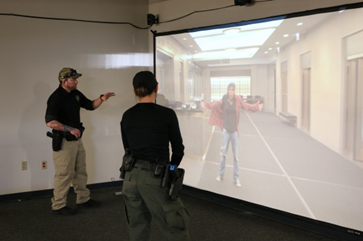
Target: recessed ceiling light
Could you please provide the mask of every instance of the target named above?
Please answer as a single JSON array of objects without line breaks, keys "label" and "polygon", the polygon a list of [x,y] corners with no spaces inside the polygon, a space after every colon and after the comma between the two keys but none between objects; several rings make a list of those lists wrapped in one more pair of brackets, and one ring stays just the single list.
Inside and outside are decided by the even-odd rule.
[{"label": "recessed ceiling light", "polygon": [[192,45],[188,46],[192,48],[194,46]]},{"label": "recessed ceiling light", "polygon": [[290,36],[288,35],[290,34],[284,34],[283,37],[285,37],[285,38]]},{"label": "recessed ceiling light", "polygon": [[304,23],[301,22],[297,23],[297,26],[302,26],[303,24]]},{"label": "recessed ceiling light", "polygon": [[272,50],[271,46],[268,50]]},{"label": "recessed ceiling light", "polygon": [[299,41],[300,39],[300,34],[298,33],[295,34],[296,38],[296,41]]},{"label": "recessed ceiling light", "polygon": [[281,43],[279,42],[274,43],[277,45]]},{"label": "recessed ceiling light", "polygon": [[187,38],[183,38],[184,41],[188,39]]}]

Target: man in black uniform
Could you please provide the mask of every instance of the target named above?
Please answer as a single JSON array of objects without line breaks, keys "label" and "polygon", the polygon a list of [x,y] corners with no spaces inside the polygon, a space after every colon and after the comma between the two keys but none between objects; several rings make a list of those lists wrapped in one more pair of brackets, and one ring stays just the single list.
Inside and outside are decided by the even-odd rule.
[{"label": "man in black uniform", "polygon": [[84,129],[80,120],[80,108],[84,108],[88,110],[96,110],[102,103],[115,94],[110,92],[104,94],[92,101],[85,97],[81,92],[77,90],[78,78],[83,75],[71,68],[63,68],[59,73],[58,79],[60,83],[58,88],[52,93],[47,102],[47,106],[45,118],[46,125],[53,129],[51,136],[53,137],[53,154],[55,173],[53,198],[52,199],[52,208],[53,212],[63,215],[71,215],[75,213],[75,210],[67,206],[67,194],[72,183],[74,190],[77,195],[77,206],[82,207],[96,207],[100,205],[100,202],[90,199],[90,192],[87,188],[87,176],[85,150],[81,139]]},{"label": "man in black uniform", "polygon": [[158,88],[158,84],[153,74],[148,71],[143,71],[136,74],[133,80],[134,92],[139,99],[139,103],[127,110],[123,115],[121,122],[121,131],[124,149],[131,152],[134,162],[132,169],[125,174],[122,191],[126,207],[126,213],[130,236],[130,241],[145,241],[150,239],[150,223],[152,218],[155,221],[167,240],[177,240],[184,241],[189,240],[189,216],[179,196],[176,200],[171,200],[168,194],[168,187],[162,187],[162,176],[156,166],[165,167],[169,162],[169,142],[171,143],[172,153],[170,164],[177,167],[180,163],[184,154],[184,147],[176,114],[172,109],[155,104]]}]

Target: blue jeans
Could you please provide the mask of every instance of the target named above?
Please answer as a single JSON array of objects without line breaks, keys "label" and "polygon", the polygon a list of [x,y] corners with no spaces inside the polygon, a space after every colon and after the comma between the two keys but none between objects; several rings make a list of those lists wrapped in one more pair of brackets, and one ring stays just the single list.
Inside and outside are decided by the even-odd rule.
[{"label": "blue jeans", "polygon": [[224,129],[223,128],[222,139],[223,141],[221,151],[221,158],[219,168],[219,176],[222,177],[224,176],[226,160],[226,158],[229,146],[229,143],[232,143],[233,158],[234,164],[233,173],[234,181],[240,180],[239,179],[239,172],[238,147],[238,143],[239,141],[237,132],[230,133]]}]

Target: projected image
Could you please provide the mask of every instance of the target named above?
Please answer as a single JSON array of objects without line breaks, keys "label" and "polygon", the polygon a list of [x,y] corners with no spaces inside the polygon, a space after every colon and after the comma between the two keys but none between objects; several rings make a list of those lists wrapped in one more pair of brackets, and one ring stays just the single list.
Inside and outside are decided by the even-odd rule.
[{"label": "projected image", "polygon": [[156,36],[156,73],[159,84],[159,95],[156,102],[174,109],[178,116],[185,147],[185,156],[181,166],[186,169],[185,184],[189,186],[340,226],[363,231],[363,210],[360,205],[363,198],[363,44],[363,23],[360,19],[363,14],[363,9],[356,8],[305,16],[271,19],[174,34],[163,33]]}]

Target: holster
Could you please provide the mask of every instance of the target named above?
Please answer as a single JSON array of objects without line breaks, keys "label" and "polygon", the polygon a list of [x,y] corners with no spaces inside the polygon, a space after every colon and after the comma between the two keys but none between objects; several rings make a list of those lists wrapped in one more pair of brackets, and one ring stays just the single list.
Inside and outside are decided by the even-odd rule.
[{"label": "holster", "polygon": [[120,170],[120,179],[124,179],[125,175],[127,171],[131,171],[132,168],[134,164],[134,159],[132,155],[129,151],[126,151],[125,155],[124,153],[122,164],[119,170]]},{"label": "holster", "polygon": [[175,200],[179,197],[179,193],[181,192],[183,182],[185,171],[184,169],[175,167],[174,165],[167,164],[167,169],[166,167],[165,172],[162,183],[162,187],[166,187],[170,188],[168,193],[171,200]]},{"label": "holster", "polygon": [[52,147],[53,151],[57,151],[61,150],[62,146],[63,137],[63,133],[62,132],[54,131],[53,129],[53,132],[47,132],[47,136],[52,138]]}]

